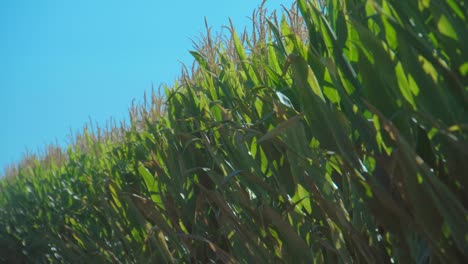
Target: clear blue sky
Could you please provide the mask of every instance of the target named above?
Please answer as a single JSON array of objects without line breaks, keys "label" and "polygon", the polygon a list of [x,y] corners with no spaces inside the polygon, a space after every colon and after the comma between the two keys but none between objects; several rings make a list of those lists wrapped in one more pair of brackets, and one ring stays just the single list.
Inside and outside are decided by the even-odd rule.
[{"label": "clear blue sky", "polygon": [[[113,116],[117,121],[127,118],[127,111],[133,99],[142,100],[144,91],[150,91],[152,82],[157,87],[162,83],[171,84],[180,73],[181,62],[190,65],[192,60],[188,52],[192,47],[192,39],[196,39],[204,30],[204,16],[215,31],[219,31],[222,25],[228,25],[229,16],[239,30],[250,23],[248,18],[261,1],[245,0],[187,0],[171,1],[149,0],[78,0],[0,0],[0,176],[6,164],[19,161],[26,149],[34,152],[57,140],[62,146],[66,143],[70,130],[79,131],[90,118],[102,125]],[[282,3],[289,7],[293,0],[270,0],[266,3],[269,10],[278,9]]]}]

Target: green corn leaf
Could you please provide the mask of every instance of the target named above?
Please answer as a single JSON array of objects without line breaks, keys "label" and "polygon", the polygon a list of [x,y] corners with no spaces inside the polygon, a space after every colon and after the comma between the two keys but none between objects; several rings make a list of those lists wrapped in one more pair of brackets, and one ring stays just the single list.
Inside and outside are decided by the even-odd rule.
[{"label": "green corn leaf", "polygon": [[260,84],[256,73],[254,69],[250,64],[249,66],[249,61],[246,54],[242,43],[238,36],[236,31],[233,26],[231,21],[231,28],[234,47],[241,62],[242,67],[247,75],[249,80],[251,80],[254,86],[256,86]]},{"label": "green corn leaf", "polygon": [[285,130],[286,130],[296,125],[303,117],[302,115],[299,115],[292,117],[282,122],[276,127],[269,131],[256,142],[261,143],[265,141],[270,140],[285,132]]}]

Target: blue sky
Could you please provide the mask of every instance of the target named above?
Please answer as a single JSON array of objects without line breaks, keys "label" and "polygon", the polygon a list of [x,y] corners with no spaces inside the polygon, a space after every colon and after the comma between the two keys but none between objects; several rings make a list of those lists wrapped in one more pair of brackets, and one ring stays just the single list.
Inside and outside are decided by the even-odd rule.
[{"label": "blue sky", "polygon": [[[171,1],[149,0],[82,0],[78,1],[60,0],[0,0],[0,7],[0,133],[0,176],[5,164],[18,161],[26,150],[36,152],[47,144],[57,141],[61,145],[67,144],[70,131],[79,131],[90,118],[103,126],[112,117],[119,121],[125,119],[132,100],[142,101],[144,91],[150,91],[152,82],[156,88],[162,83],[171,84],[180,73],[181,62],[190,65],[193,60],[187,51],[192,49],[192,41],[204,32],[204,16],[214,31],[219,31],[222,25],[227,25],[229,16],[239,30],[250,23],[248,18],[261,1],[243,0],[234,1],[220,0],[187,0]],[[293,0],[268,0],[267,5],[269,10],[278,9],[282,3],[289,7]]]}]

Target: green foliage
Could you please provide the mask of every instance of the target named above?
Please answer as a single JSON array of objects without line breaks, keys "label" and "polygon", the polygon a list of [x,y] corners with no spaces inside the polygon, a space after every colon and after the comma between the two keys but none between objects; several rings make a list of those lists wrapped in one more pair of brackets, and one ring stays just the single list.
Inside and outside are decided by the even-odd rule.
[{"label": "green foliage", "polygon": [[0,262],[88,262],[139,263],[144,262],[309,263],[463,263],[468,260],[467,165],[468,45],[467,5],[462,1],[331,0],[314,2],[299,0],[296,8],[285,10],[280,20],[261,9],[254,13],[255,21],[251,37],[237,33],[231,24],[231,38],[212,38],[209,29],[204,42],[191,52],[198,65],[190,75],[186,71],[172,89],[166,89],[166,110],[159,104],[132,110],[132,123],[117,140],[100,140],[85,131],[83,146],[69,146],[68,163],[52,166],[39,162],[19,168],[17,176],[0,181]]}]

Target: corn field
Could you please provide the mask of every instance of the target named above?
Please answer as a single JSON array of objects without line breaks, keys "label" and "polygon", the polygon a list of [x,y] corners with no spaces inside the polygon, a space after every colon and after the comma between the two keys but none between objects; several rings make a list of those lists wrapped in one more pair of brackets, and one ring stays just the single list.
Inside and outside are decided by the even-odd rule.
[{"label": "corn field", "polygon": [[57,154],[31,158],[0,181],[0,262],[5,263],[468,263],[468,113],[468,6],[464,0],[338,0],[318,1],[298,0],[293,7],[271,13],[261,7],[252,14],[252,30],[239,33],[231,23],[226,34],[212,34],[210,27],[191,52],[195,62],[192,68],[184,68],[179,81],[159,96],[155,91],[149,101],[130,109],[131,123],[102,130],[87,129],[54,161]]}]

